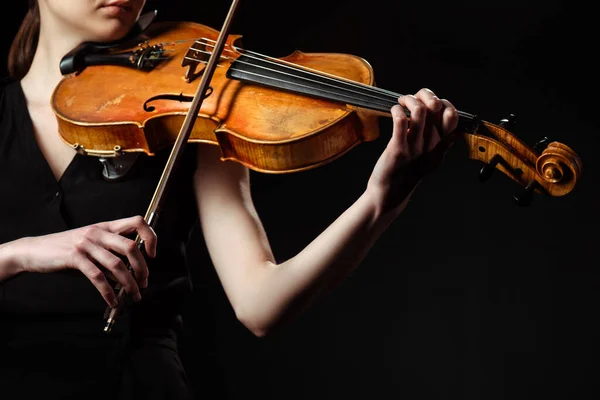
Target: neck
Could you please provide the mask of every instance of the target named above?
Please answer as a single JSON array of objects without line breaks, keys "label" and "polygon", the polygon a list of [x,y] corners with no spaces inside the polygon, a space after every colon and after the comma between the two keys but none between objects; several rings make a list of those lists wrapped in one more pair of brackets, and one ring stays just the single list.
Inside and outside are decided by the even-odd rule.
[{"label": "neck", "polygon": [[53,91],[62,78],[59,66],[61,59],[71,50],[75,47],[80,44],[80,40],[71,36],[58,34],[50,35],[40,32],[38,45],[30,68],[28,72],[21,82],[29,104],[40,105],[49,105]]}]

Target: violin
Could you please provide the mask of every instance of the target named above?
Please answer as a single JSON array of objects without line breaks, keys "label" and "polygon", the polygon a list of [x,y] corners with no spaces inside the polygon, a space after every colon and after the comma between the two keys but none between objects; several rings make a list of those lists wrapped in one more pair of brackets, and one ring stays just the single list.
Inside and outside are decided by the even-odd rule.
[{"label": "violin", "polygon": [[[378,118],[387,116],[400,95],[374,86],[374,72],[368,61],[356,55],[295,52],[284,58],[274,58],[243,49],[240,35],[229,35],[187,141],[219,145],[223,160],[232,160],[258,172],[278,174],[312,169],[333,161],[361,143],[379,138]],[[132,152],[142,152],[151,155],[174,142],[186,115],[220,31],[195,22],[163,22],[151,24],[141,35],[134,38],[135,45],[90,51],[76,64],[73,56],[65,58],[64,78],[56,88],[51,103],[58,120],[60,135],[65,142],[81,153],[101,157],[115,157]],[[534,192],[552,196],[562,196],[572,191],[582,173],[582,162],[575,152],[565,144],[543,140],[531,147],[509,131],[512,121],[508,118],[494,124],[459,110],[459,126],[455,132],[467,145],[469,158],[485,163],[480,172],[480,180],[486,180],[494,170],[499,170],[525,188],[517,199],[520,204],[528,204]]]},{"label": "violin", "polygon": [[[61,139],[80,153],[105,159],[117,158],[129,153],[144,153],[151,156],[161,149],[172,145],[171,154],[145,217],[150,226],[155,225],[170,175],[188,142],[205,143],[220,146],[222,161],[231,160],[258,172],[278,174],[297,172],[322,166],[342,156],[361,143],[379,138],[379,117],[388,117],[401,94],[375,87],[373,69],[365,59],[354,55],[335,53],[307,53],[296,51],[286,57],[274,58],[244,49],[241,43],[241,35],[229,35],[228,29],[239,0],[233,0],[222,31],[194,22],[153,22],[156,12],[145,14],[126,37],[115,43],[84,43],[63,57],[60,67],[64,77],[52,93],[51,106],[57,118]],[[561,143],[544,140],[531,147],[510,133],[510,118],[494,124],[459,110],[459,127],[451,134],[456,138],[462,138],[468,147],[468,157],[485,163],[480,172],[480,180],[486,180],[497,168],[524,188],[515,198],[520,205],[529,205],[534,192],[560,197],[572,191],[582,173],[582,161],[572,149]],[[117,315],[123,307],[124,287],[118,286],[118,307],[106,309],[104,332],[110,333]],[[144,250],[139,236],[135,239],[139,249]]]}]

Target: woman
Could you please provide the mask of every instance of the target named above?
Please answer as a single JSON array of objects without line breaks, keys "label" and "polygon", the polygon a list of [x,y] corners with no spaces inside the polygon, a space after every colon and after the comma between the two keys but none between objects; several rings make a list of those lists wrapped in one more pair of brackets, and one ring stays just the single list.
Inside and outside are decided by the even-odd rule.
[{"label": "woman", "polygon": [[[184,247],[194,220],[198,217],[209,254],[237,318],[254,334],[261,337],[292,318],[356,267],[386,227],[402,212],[440,142],[456,128],[458,116],[453,105],[427,89],[399,98],[392,110],[394,131],[363,192],[356,202],[298,255],[277,265],[250,195],[249,171],[238,163],[221,163],[217,146],[188,145],[155,233],[142,218],[160,176],[168,151],[152,157],[139,156],[123,179],[113,181],[102,178],[102,166],[96,158],[79,155],[61,141],[50,105],[51,93],[62,77],[58,65],[63,55],[84,41],[105,42],[119,39],[131,30],[145,4],[145,0],[31,0],[29,11],[12,46],[9,61],[10,80],[5,85],[0,103],[0,221],[0,319],[7,328],[2,330],[1,390],[22,399],[42,395],[46,399],[89,398],[193,398],[177,353],[178,309],[190,291]],[[117,324],[118,330],[110,337],[102,333],[105,304],[116,305],[115,281],[124,286],[133,304]],[[148,259],[137,248],[133,239],[137,233],[143,240]],[[135,274],[128,273],[124,259],[130,262]],[[410,126],[402,106],[411,111]]]}]

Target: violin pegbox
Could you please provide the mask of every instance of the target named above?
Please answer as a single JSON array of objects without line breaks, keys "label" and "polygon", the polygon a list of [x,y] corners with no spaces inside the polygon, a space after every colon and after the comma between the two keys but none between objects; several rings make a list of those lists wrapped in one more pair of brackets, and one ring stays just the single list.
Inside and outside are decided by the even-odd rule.
[{"label": "violin pegbox", "polygon": [[485,182],[493,175],[494,170],[499,170],[521,185],[521,189],[515,193],[514,198],[518,205],[527,206],[531,203],[534,193],[552,196],[564,196],[573,190],[581,175],[583,166],[580,158],[570,147],[558,142],[550,142],[546,136],[531,147],[518,138],[507,129],[514,127],[515,119],[512,114],[497,124],[479,120],[472,116],[466,118],[464,114],[460,116],[471,120],[471,129],[465,129],[461,134],[464,138],[468,146],[469,158],[485,163],[479,173],[480,181]]}]

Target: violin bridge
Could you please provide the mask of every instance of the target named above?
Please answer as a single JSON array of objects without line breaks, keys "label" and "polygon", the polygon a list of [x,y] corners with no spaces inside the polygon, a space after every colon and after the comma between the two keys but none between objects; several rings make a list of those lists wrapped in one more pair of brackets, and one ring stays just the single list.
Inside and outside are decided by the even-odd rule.
[{"label": "violin bridge", "polygon": [[[188,67],[188,68],[184,76],[185,81],[189,83],[195,79],[201,76],[204,70],[204,67],[208,62],[210,55],[210,51],[206,50],[207,46],[202,40],[198,40],[189,48],[184,57],[182,61],[182,67]],[[198,72],[195,71],[199,65],[203,66],[202,70]]]}]

